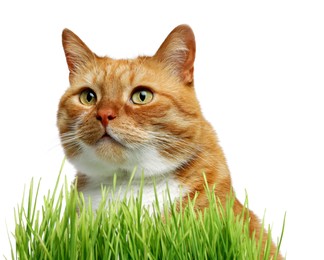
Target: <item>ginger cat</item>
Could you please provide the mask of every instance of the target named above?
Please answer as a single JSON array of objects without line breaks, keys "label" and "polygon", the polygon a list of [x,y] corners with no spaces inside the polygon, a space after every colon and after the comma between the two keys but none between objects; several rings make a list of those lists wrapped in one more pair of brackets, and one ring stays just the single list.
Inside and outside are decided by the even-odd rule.
[{"label": "ginger cat", "polygon": [[[70,86],[60,100],[57,121],[62,144],[67,157],[77,170],[77,186],[86,198],[91,197],[95,209],[101,199],[101,185],[111,186],[114,174],[117,173],[117,187],[124,193],[135,165],[137,169],[132,186],[134,190],[138,190],[142,173],[144,172],[143,204],[150,205],[154,200],[153,178],[155,179],[158,196],[162,198],[167,186],[168,186],[172,200],[184,195],[192,197],[198,192],[196,207],[202,209],[208,205],[208,200],[205,194],[203,172],[211,188],[215,183],[216,193],[223,205],[232,188],[230,173],[222,150],[212,127],[203,116],[194,89],[194,80],[195,38],[190,26],[180,25],[169,34],[154,56],[141,56],[135,59],[124,59],[118,60],[107,57],[97,57],[74,33],[67,29],[63,30],[63,45],[70,74],[69,76]],[[250,211],[250,232],[255,231],[257,239],[261,232],[260,220]],[[242,213],[243,205],[236,199],[234,205],[235,214]],[[272,244],[271,255],[275,254],[276,246]],[[268,239],[265,232],[263,243]]]}]

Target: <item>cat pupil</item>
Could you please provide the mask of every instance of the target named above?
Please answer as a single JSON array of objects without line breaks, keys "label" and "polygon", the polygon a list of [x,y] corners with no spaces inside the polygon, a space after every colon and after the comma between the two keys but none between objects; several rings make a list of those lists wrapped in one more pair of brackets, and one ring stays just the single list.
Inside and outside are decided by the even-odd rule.
[{"label": "cat pupil", "polygon": [[146,92],[145,91],[141,91],[139,95],[140,100],[143,102],[146,98]]},{"label": "cat pupil", "polygon": [[90,102],[91,102],[94,97],[94,94],[90,92],[91,93],[88,93],[87,97],[87,101]]}]

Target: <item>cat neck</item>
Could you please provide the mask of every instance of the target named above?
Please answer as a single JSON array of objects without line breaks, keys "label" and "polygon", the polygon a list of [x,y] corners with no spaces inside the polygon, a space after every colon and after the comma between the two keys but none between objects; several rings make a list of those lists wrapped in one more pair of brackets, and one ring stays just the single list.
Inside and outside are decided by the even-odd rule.
[{"label": "cat neck", "polygon": [[135,168],[132,173],[121,171],[109,176],[89,176],[79,173],[77,175],[77,179],[76,179],[78,190],[81,191],[86,201],[91,200],[93,210],[97,208],[102,200],[102,189],[106,189],[107,191],[108,200],[118,200],[129,199],[130,197],[137,198],[142,191],[142,205],[152,209],[153,203],[157,200],[160,206],[169,201],[173,201],[187,194],[189,189],[183,186],[175,176],[174,173],[167,173],[163,175],[150,176],[146,176]]}]

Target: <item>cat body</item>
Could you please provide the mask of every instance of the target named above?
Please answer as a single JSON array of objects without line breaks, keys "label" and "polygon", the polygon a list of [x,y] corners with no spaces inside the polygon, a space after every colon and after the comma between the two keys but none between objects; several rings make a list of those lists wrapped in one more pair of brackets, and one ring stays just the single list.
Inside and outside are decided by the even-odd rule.
[{"label": "cat body", "polygon": [[[149,206],[155,200],[154,183],[159,201],[164,200],[167,187],[172,200],[198,195],[195,206],[202,209],[208,206],[208,199],[205,193],[205,177],[209,186],[215,188],[216,195],[224,205],[228,195],[233,191],[230,175],[224,155],[212,126],[203,117],[194,89],[194,63],[196,46],[194,35],[190,27],[186,25],[180,25],[171,32],[153,57],[143,56],[133,59],[116,60],[108,57],[98,57],[73,33],[65,28],[63,32],[63,45],[70,74],[70,86],[62,97],[59,105],[58,118],[58,126],[63,147],[68,160],[74,165],[77,171],[77,187],[86,197],[91,197],[93,207],[96,208],[102,197],[101,192],[101,185],[112,187],[115,173],[117,177],[116,189],[124,196],[129,186],[129,180],[133,173],[132,188],[135,194],[140,186],[142,174],[144,178],[143,197],[143,204]],[[250,229],[258,238],[262,229],[256,216],[250,211]],[[236,198],[234,205],[235,214],[240,214],[244,208]],[[273,243],[271,250],[273,255],[276,249]]]}]

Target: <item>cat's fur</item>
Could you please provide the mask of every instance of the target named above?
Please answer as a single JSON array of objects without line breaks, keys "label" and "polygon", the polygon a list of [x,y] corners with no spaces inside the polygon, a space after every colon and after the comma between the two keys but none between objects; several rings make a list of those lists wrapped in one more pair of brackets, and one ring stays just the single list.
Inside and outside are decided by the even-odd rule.
[{"label": "cat's fur", "polygon": [[[192,197],[197,193],[196,207],[201,209],[209,205],[205,194],[203,172],[210,187],[215,186],[217,195],[223,205],[232,188],[231,178],[224,155],[212,126],[204,118],[195,94],[194,83],[195,38],[191,28],[186,25],[180,25],[169,34],[154,56],[142,56],[135,59],[126,59],[118,60],[107,57],[98,57],[73,33],[65,28],[63,32],[63,45],[70,74],[70,86],[62,97],[59,105],[58,118],[58,126],[63,147],[67,158],[77,168],[78,190],[83,192],[86,197],[91,197],[95,208],[101,199],[101,185],[112,185],[113,175],[117,173],[117,187],[124,193],[135,165],[137,169],[132,186],[136,192],[139,188],[142,172],[144,172],[144,204],[149,205],[154,201],[153,178],[156,183],[158,195],[161,199],[168,185],[172,199],[188,196]],[[131,96],[138,90],[145,90],[153,93],[152,100],[146,104],[135,104]],[[80,93],[88,88],[95,92],[96,97],[93,104],[83,104],[80,100]],[[250,232],[255,231],[257,239],[261,232],[261,226],[257,217],[250,210]],[[233,211],[237,214],[242,212],[243,206],[236,198]],[[271,254],[275,253],[276,247],[272,243]],[[268,237],[264,235],[264,244]],[[92,96],[86,96],[90,100]]]}]

